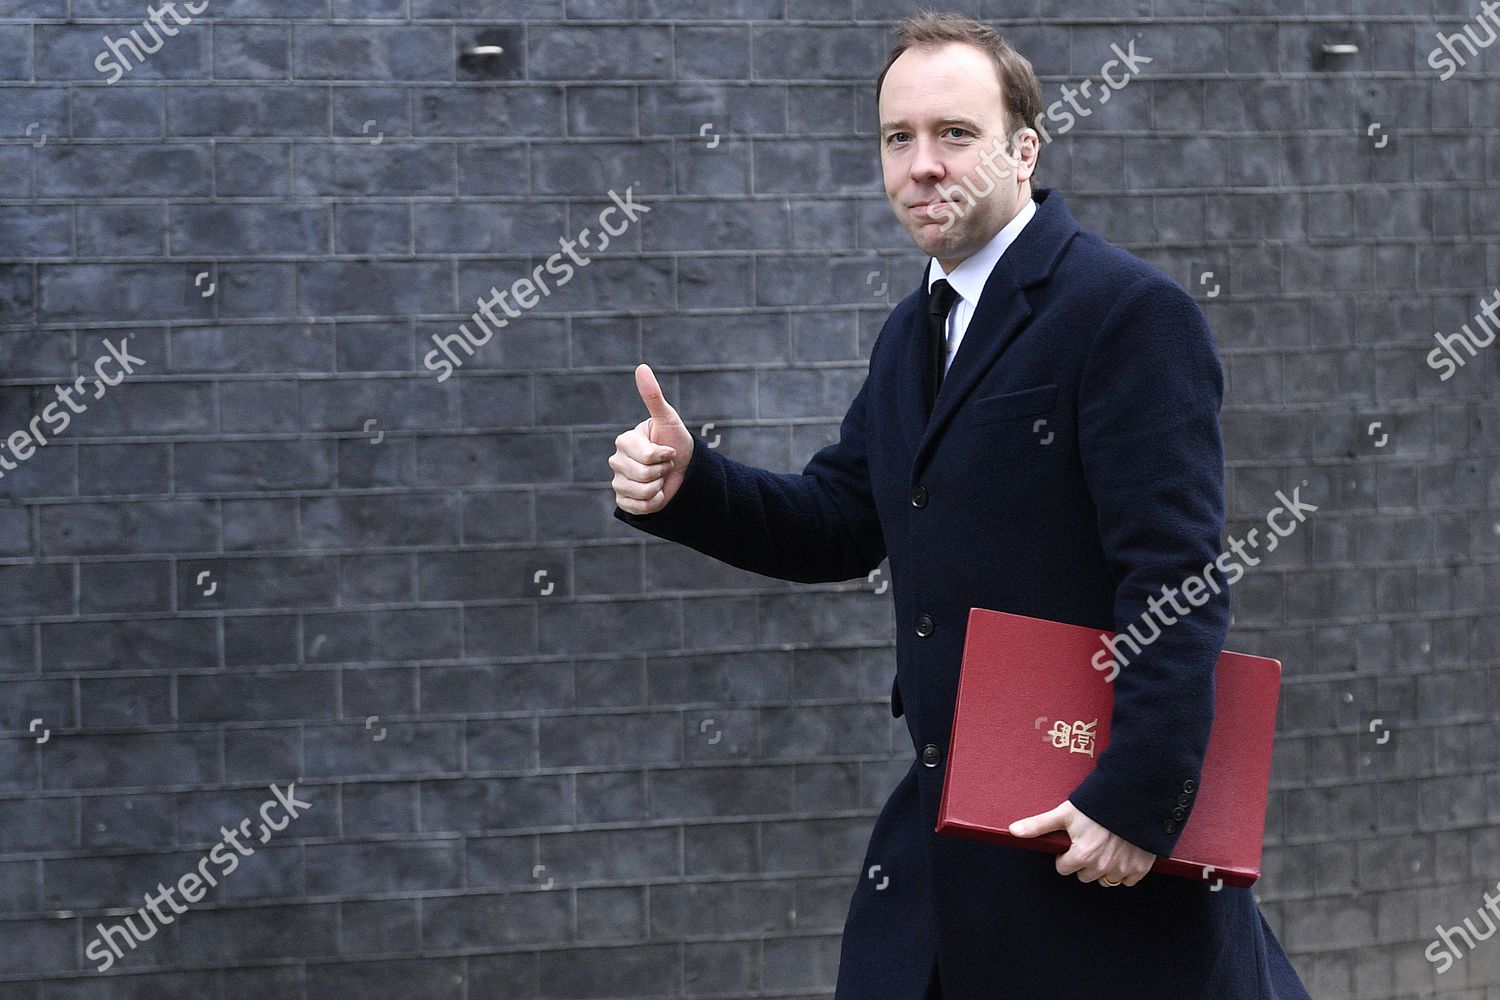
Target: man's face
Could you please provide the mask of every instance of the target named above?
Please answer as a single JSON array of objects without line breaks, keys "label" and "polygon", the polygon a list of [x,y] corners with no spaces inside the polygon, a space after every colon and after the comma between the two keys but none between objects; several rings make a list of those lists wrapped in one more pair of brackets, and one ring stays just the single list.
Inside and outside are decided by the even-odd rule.
[{"label": "man's face", "polygon": [[948,272],[984,246],[1010,220],[1030,195],[1029,178],[1035,163],[1037,135],[1027,128],[1016,136],[1018,159],[1006,152],[1007,123],[999,78],[987,53],[965,43],[951,43],[939,48],[911,47],[894,61],[883,82],[879,103],[881,154],[886,192],[898,220],[923,252],[937,258]]}]

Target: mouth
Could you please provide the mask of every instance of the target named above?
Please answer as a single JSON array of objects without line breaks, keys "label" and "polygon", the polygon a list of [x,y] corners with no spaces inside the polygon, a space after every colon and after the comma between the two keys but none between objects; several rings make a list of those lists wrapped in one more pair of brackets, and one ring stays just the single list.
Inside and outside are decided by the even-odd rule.
[{"label": "mouth", "polygon": [[928,200],[909,205],[909,209],[913,214],[930,218],[949,218],[953,213],[952,203],[944,200]]}]

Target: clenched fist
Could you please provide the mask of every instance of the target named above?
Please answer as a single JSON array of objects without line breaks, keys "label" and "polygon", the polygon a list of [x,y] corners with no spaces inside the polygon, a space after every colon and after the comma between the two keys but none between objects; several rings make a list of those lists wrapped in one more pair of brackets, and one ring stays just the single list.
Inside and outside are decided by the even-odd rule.
[{"label": "clenched fist", "polygon": [[671,501],[684,479],[693,451],[692,437],[676,412],[665,400],[656,378],[648,365],[642,363],[635,370],[636,386],[650,416],[615,439],[617,450],[608,461],[615,474],[611,484],[616,494],[616,505],[629,514],[648,514],[658,511]]}]

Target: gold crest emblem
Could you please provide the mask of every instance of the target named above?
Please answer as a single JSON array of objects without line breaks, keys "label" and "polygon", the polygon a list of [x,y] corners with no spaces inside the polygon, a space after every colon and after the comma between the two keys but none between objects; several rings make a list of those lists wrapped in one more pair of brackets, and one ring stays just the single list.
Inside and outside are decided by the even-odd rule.
[{"label": "gold crest emblem", "polygon": [[1076,721],[1070,725],[1060,720],[1056,722],[1047,734],[1051,739],[1052,745],[1057,748],[1066,748],[1071,753],[1083,753],[1093,757],[1096,733],[1097,718],[1088,722]]}]

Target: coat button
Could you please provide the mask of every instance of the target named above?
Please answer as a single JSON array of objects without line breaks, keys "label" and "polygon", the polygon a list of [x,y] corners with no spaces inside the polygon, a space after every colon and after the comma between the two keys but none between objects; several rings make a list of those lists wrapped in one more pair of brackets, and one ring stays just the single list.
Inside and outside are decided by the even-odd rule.
[{"label": "coat button", "polygon": [[1192,793],[1196,787],[1195,783],[1192,779],[1188,779],[1183,784],[1183,790],[1188,793]]},{"label": "coat button", "polygon": [[925,744],[921,750],[921,759],[923,764],[928,767],[936,767],[940,761],[942,754],[940,748],[934,744]]},{"label": "coat button", "polygon": [[1178,802],[1179,806],[1185,806],[1189,803],[1190,797],[1188,794],[1184,793],[1178,797]]},{"label": "coat button", "polygon": [[1173,833],[1176,829],[1176,823],[1170,820],[1165,823],[1163,828],[1166,833]]},{"label": "coat button", "polygon": [[1180,820],[1185,816],[1186,810],[1180,806],[1173,809],[1172,813],[1173,819]]},{"label": "coat button", "polygon": [[923,613],[917,617],[915,624],[915,628],[918,635],[922,637],[929,636],[934,630],[934,621],[930,615]]},{"label": "coat button", "polygon": [[914,507],[921,508],[926,506],[928,498],[928,492],[924,486],[918,485],[912,491],[911,498],[911,502]]}]

